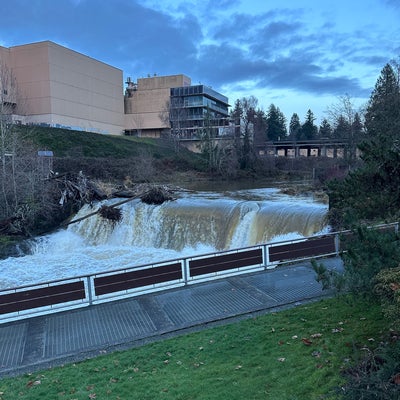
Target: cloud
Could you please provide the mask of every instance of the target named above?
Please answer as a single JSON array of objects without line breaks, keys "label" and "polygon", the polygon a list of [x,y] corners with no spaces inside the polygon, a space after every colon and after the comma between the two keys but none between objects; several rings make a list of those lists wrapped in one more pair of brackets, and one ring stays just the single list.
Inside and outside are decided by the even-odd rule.
[{"label": "cloud", "polygon": [[[109,1],[87,0],[14,0],[10,2],[0,0],[2,4],[2,15],[6,15],[0,26],[0,35],[4,47],[42,40],[51,40],[120,68],[134,79],[154,73],[161,75],[183,73],[190,76],[194,82],[199,81],[211,85],[217,90],[224,88],[257,88],[269,91],[292,91],[313,96],[350,94],[354,96],[368,96],[371,89],[363,86],[372,85],[370,75],[376,73],[376,78],[384,64],[399,54],[399,43],[393,27],[390,37],[385,27],[378,27],[372,19],[364,23],[362,19],[351,18],[345,13],[339,15],[352,21],[347,26],[331,12],[343,10],[330,4],[327,10],[322,5],[311,9],[299,6],[309,4],[308,1],[293,1],[293,8],[282,8],[277,1],[271,0],[269,7],[255,1],[249,3],[255,7],[247,7],[247,3],[239,0],[187,0],[183,1],[173,0],[117,0]],[[398,0],[375,0],[384,2],[385,7],[396,7]]]},{"label": "cloud", "polygon": [[391,7],[392,7],[397,10],[400,10],[400,5],[398,0],[383,0],[383,3]]},{"label": "cloud", "polygon": [[[197,20],[190,15],[186,15],[182,18],[176,18],[144,7],[132,1],[115,0],[111,2],[99,2],[95,0],[70,1],[66,0],[31,0],[28,8],[24,0],[16,0],[11,4],[7,3],[3,10],[7,15],[0,27],[0,33],[7,33],[11,45],[26,43],[26,31],[30,31],[30,41],[52,40],[61,43],[66,43],[75,50],[79,51],[106,62],[121,64],[127,63],[155,70],[161,66],[170,66],[183,64],[191,60],[197,51],[195,43],[202,40],[200,27]],[[23,20],[18,10],[24,9]],[[24,23],[24,31],[19,30]],[[10,38],[9,32],[15,32]]]},{"label": "cloud", "polygon": [[[271,89],[294,90],[322,95],[328,94],[339,95],[349,91],[355,95],[364,95],[369,93],[369,89],[365,91],[357,78],[348,77],[339,72],[343,66],[340,56],[335,53],[340,46],[342,52],[351,50],[351,43],[341,35],[333,32],[334,24],[324,24],[320,33],[309,33],[308,27],[296,18],[302,15],[302,11],[289,13],[282,10],[276,10],[272,12],[254,17],[247,14],[236,14],[231,18],[230,23],[223,23],[223,28],[216,30],[213,37],[216,44],[202,46],[199,56],[198,74],[202,71],[212,82],[216,82],[220,86],[233,85],[240,86],[245,82],[253,81],[254,87],[267,90]],[[281,19],[282,15],[289,15],[289,19],[285,21]],[[236,30],[229,36],[230,31],[234,26]],[[217,42],[223,40],[222,44]]]}]

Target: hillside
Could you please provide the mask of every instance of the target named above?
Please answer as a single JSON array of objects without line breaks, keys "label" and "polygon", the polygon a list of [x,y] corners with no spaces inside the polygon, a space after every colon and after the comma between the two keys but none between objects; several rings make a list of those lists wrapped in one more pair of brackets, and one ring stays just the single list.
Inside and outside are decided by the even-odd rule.
[{"label": "hillside", "polygon": [[54,170],[61,173],[81,170],[87,175],[93,178],[100,179],[122,180],[128,178],[133,181],[138,182],[150,181],[154,182],[175,179],[183,174],[196,175],[204,173],[205,167],[204,159],[199,154],[195,154],[183,148],[176,149],[170,141],[163,139],[140,138],[129,136],[117,136],[55,128],[39,127],[22,127],[17,128],[23,138],[31,143],[39,150],[51,150],[54,154]]}]

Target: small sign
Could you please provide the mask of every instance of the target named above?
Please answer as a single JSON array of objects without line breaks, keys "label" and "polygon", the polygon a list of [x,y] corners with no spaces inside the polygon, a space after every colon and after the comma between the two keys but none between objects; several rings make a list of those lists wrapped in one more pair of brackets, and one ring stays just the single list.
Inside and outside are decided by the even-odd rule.
[{"label": "small sign", "polygon": [[43,157],[53,157],[53,152],[51,151],[38,151],[38,156]]}]

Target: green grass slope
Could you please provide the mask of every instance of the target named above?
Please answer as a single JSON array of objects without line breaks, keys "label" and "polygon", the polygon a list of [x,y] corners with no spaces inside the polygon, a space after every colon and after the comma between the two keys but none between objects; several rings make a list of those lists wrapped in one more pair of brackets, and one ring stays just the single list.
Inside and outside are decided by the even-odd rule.
[{"label": "green grass slope", "polygon": [[187,150],[182,148],[177,152],[169,141],[161,139],[141,138],[127,136],[107,135],[89,132],[84,132],[65,129],[42,127],[27,127],[23,126],[18,128],[23,137],[42,150],[52,150],[55,157],[88,157],[101,158],[108,157],[118,159],[137,157],[141,156],[145,153],[156,159],[170,159],[191,164],[195,169],[198,163],[202,164],[202,157]]},{"label": "green grass slope", "polygon": [[237,400],[249,399],[294,400],[332,400],[337,398],[335,390],[343,384],[343,371],[356,362],[365,348],[381,341],[383,332],[387,331],[387,324],[377,304],[352,297],[343,297],[323,301],[264,316],[159,342],[122,352],[116,352],[85,361],[17,377],[0,380],[0,400],[23,399],[106,399]]}]

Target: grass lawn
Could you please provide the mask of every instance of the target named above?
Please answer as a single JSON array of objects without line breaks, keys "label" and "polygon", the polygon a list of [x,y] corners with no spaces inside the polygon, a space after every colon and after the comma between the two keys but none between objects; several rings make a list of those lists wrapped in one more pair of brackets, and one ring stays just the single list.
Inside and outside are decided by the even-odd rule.
[{"label": "grass lawn", "polygon": [[38,399],[43,400],[68,399],[140,399],[168,399],[181,400],[200,399],[226,399],[230,400],[271,399],[281,400],[292,399],[334,399],[332,388],[339,386],[342,380],[340,372],[358,358],[360,346],[378,344],[388,327],[378,304],[346,296],[322,301],[271,314],[154,343],[126,351],[112,353],[78,363],[17,377],[0,380],[0,399]]},{"label": "grass lawn", "polygon": [[20,126],[18,129],[22,137],[30,141],[38,148],[44,150],[52,150],[56,157],[89,157],[98,158],[110,157],[116,159],[121,159],[137,157],[144,153],[148,154],[158,159],[166,158],[178,161],[185,161],[191,165],[201,160],[200,156],[182,148],[178,155],[169,141],[147,138],[139,138],[131,136],[117,135],[107,135],[90,132],[83,132],[65,129],[41,127],[30,127]]}]

